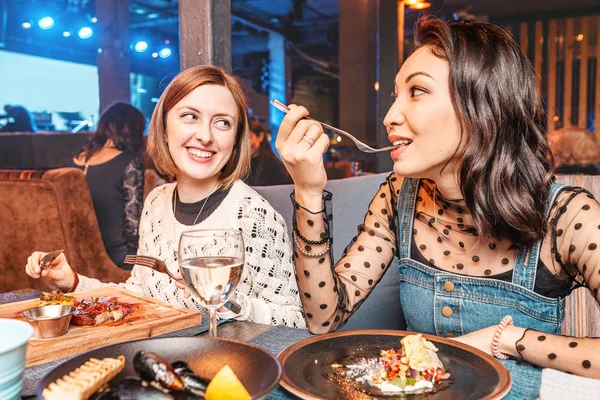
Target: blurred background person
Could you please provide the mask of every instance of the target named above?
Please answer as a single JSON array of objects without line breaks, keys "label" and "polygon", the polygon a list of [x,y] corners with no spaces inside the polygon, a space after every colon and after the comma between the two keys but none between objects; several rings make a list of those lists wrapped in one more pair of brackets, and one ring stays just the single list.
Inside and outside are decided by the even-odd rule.
[{"label": "blurred background person", "polygon": [[556,173],[561,174],[577,174],[600,175],[600,146],[594,133],[584,128],[576,127],[568,127],[556,131],[550,135],[549,143],[555,159]]},{"label": "blurred background person", "polygon": [[24,106],[18,105],[4,105],[5,114],[0,116],[0,120],[4,120],[6,121],[5,125],[0,128],[0,132],[37,132],[37,127],[32,115]]},{"label": "blurred background person", "polygon": [[131,266],[124,265],[125,254],[136,254],[139,236],[138,229],[143,204],[144,184],[143,139],[146,121],[142,113],[134,107],[125,103],[115,103],[101,115],[95,135],[86,142],[78,154],[74,156],[69,166],[83,169],[90,191],[104,244],[108,254],[114,263],[124,269],[131,269]]},{"label": "blurred background person", "polygon": [[273,151],[270,144],[265,131],[259,121],[255,117],[250,117],[249,122],[251,145],[251,170],[247,180],[248,186],[266,186],[286,184],[291,184],[292,181],[282,163]]}]

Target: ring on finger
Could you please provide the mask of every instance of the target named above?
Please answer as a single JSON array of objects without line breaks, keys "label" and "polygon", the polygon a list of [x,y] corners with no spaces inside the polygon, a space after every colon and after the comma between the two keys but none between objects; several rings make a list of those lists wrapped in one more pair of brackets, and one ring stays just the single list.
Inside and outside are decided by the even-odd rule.
[{"label": "ring on finger", "polygon": [[302,138],[302,140],[306,141],[311,146],[313,146],[315,142],[316,141],[307,134],[305,134]]}]

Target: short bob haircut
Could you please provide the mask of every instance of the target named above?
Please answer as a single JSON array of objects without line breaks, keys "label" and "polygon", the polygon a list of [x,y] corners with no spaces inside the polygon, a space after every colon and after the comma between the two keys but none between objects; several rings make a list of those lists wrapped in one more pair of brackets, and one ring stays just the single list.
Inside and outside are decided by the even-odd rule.
[{"label": "short bob haircut", "polygon": [[239,179],[243,179],[248,173],[250,168],[251,150],[247,116],[247,102],[241,85],[234,77],[224,72],[221,68],[214,66],[197,66],[182,71],[167,87],[161,96],[154,110],[149,127],[148,148],[148,154],[153,160],[159,172],[172,178],[176,176],[178,169],[170,154],[167,143],[166,120],[167,113],[179,102],[199,86],[212,84],[226,87],[232,94],[238,109],[238,117],[236,139],[231,156],[221,171],[219,182],[221,188],[229,188]]}]

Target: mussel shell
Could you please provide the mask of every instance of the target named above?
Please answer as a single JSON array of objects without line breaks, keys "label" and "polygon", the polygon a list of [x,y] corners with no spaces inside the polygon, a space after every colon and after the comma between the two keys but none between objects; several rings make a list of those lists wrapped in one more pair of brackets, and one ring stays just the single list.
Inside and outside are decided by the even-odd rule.
[{"label": "mussel shell", "polygon": [[184,374],[193,374],[194,372],[186,362],[179,360],[181,361],[176,361],[171,364],[172,367],[175,372],[180,376]]},{"label": "mussel shell", "polygon": [[194,374],[194,373],[190,366],[184,361],[176,361],[171,364],[176,374],[181,378],[185,389],[199,396],[204,396],[209,380],[204,379]]},{"label": "mussel shell", "polygon": [[175,372],[168,362],[157,354],[153,352],[140,351],[134,356],[133,365],[135,370],[143,380],[153,381],[158,383],[164,388],[176,390],[182,390],[184,387],[182,380]]},{"label": "mussel shell", "polygon": [[185,374],[187,375],[180,376],[183,382],[185,390],[189,391],[199,396],[204,397],[209,381],[203,379],[196,375],[192,374]]},{"label": "mussel shell", "polygon": [[170,394],[165,392],[151,385],[147,382],[143,382],[137,379],[130,378],[121,381],[117,386],[118,400],[172,400],[175,398]]}]

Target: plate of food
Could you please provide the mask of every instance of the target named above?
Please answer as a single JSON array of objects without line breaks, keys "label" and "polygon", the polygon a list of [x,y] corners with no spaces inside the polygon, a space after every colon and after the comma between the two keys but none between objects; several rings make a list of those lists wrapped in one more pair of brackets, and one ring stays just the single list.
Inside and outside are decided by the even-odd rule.
[{"label": "plate of food", "polygon": [[473,347],[454,341],[430,335],[402,331],[382,330],[357,330],[315,336],[297,343],[284,350],[279,356],[283,371],[281,386],[302,399],[395,399],[417,398],[437,399],[500,399],[509,392],[512,383],[509,371],[496,359]]},{"label": "plate of food", "polygon": [[202,337],[175,337],[138,340],[107,346],[81,354],[57,366],[42,379],[38,387],[38,399],[48,400],[72,398],[112,400],[117,399],[232,399],[240,400],[263,399],[278,385],[282,372],[281,365],[275,357],[263,349],[243,342],[220,338]]}]

